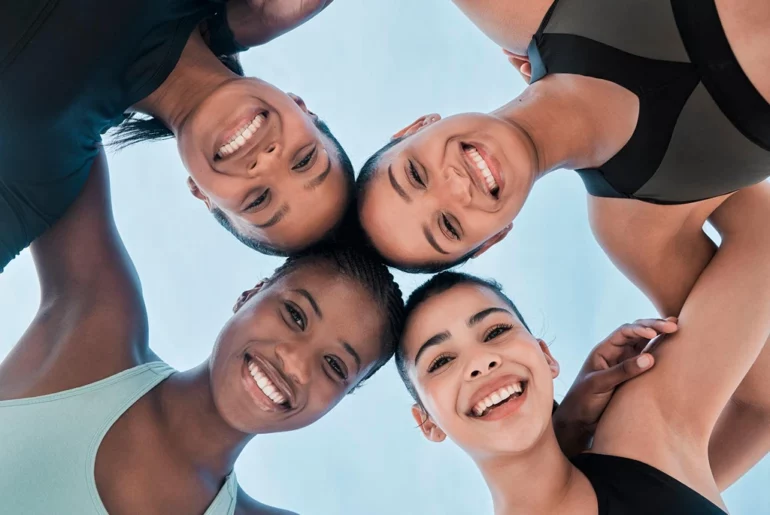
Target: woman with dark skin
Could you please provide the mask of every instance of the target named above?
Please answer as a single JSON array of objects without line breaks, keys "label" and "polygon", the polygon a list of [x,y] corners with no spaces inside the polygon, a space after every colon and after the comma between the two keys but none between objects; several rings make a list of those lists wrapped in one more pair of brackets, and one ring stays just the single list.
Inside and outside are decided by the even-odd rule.
[{"label": "woman with dark skin", "polygon": [[[290,259],[271,276],[243,293],[217,339],[211,356],[200,366],[180,373],[169,368],[148,346],[147,316],[137,275],[116,230],[110,206],[103,154],[99,156],[79,198],[58,223],[31,245],[41,284],[41,307],[31,326],[0,366],[0,460],[4,465],[0,474],[0,511],[16,513],[107,513],[116,514],[223,513],[286,513],[255,502],[237,487],[232,466],[245,445],[257,434],[295,430],[318,420],[391,357],[400,328],[403,305],[398,287],[382,262],[350,249],[319,249]],[[115,406],[118,388],[147,375],[150,381],[133,391],[134,401]],[[36,477],[35,492],[28,490],[30,477]],[[105,408],[113,411],[99,419]],[[350,321],[355,306],[355,324]]]},{"label": "woman with dark skin", "polygon": [[173,2],[84,2],[38,0],[30,2],[0,1],[0,137],[0,270],[32,241],[55,223],[77,197],[99,152],[102,133],[117,126],[117,141],[125,143],[175,136],[182,161],[189,172],[188,185],[193,195],[203,201],[219,222],[243,242],[261,252],[283,256],[300,251],[332,234],[340,225],[353,189],[353,171],[346,154],[324,123],[299,98],[258,79],[243,77],[234,54],[251,46],[262,44],[303,23],[328,6],[331,0],[181,0]]},{"label": "woman with dark skin", "polygon": [[[722,247],[698,280],[684,306],[677,325],[662,321],[640,321],[640,347],[657,333],[667,333],[666,340],[652,347],[656,368],[618,389],[599,421],[590,452],[570,459],[560,450],[550,415],[554,380],[560,369],[545,343],[532,335],[511,301],[496,288],[469,277],[436,276],[415,292],[407,303],[407,322],[397,353],[398,368],[416,402],[412,411],[426,438],[437,443],[449,437],[468,453],[482,472],[494,501],[495,513],[646,514],[725,513],[720,493],[725,487],[723,476],[735,473],[720,461],[711,459],[711,445],[716,429],[728,414],[730,399],[756,361],[770,332],[770,231],[755,219],[746,220],[742,202],[733,205],[735,217],[718,226],[723,239]],[[754,214],[767,214],[767,202],[752,205]],[[747,223],[753,230],[753,237],[745,237]]]},{"label": "woman with dark skin", "polygon": [[[582,2],[575,0],[521,2],[517,0],[468,2],[455,0],[464,13],[509,54],[509,58],[527,78],[536,71],[538,79],[516,99],[489,114],[467,113],[442,120],[438,115],[426,115],[396,134],[393,141],[369,160],[359,176],[359,214],[369,238],[387,261],[405,270],[438,271],[481,254],[506,236],[536,180],[558,168],[579,169],[589,187],[588,210],[594,236],[611,259],[655,304],[662,316],[677,315],[696,281],[718,248],[703,230],[704,224],[720,217],[720,208],[737,188],[762,190],[767,184],[751,185],[770,174],[770,146],[747,137],[746,124],[737,126],[720,113],[711,97],[713,77],[704,72],[704,84],[698,84],[682,106],[682,130],[676,131],[677,117],[670,124],[658,123],[673,110],[658,108],[663,100],[680,94],[669,94],[665,84],[645,84],[645,80],[667,81],[664,71],[634,75],[635,70],[647,70],[661,53],[677,53],[675,67],[691,69],[671,14],[671,5],[711,7],[732,58],[708,65],[710,70],[729,72],[732,85],[741,74],[759,107],[751,121],[756,135],[770,127],[770,118],[765,118],[770,103],[770,8],[767,3],[746,1]],[[764,352],[727,409],[734,412],[725,428],[716,428],[715,439],[728,443],[714,458],[734,463],[736,471],[745,470],[745,462],[756,462],[770,450],[770,392],[761,380],[770,370],[770,350]],[[612,171],[619,182],[636,180],[635,167],[652,164],[653,175],[647,183],[655,185],[661,172],[668,188],[610,191],[613,186],[596,178]],[[464,149],[465,142],[479,147],[497,188],[494,192],[485,187],[486,177]],[[708,198],[687,196],[702,183],[714,188]],[[594,28],[593,57],[588,58],[583,46]],[[671,137],[668,148],[657,140],[661,133]],[[728,90],[730,102],[719,103],[719,109],[741,97]],[[640,48],[652,40],[666,43],[656,48]],[[608,48],[611,44],[626,45],[624,54]],[[731,439],[734,433],[751,433],[753,438]],[[650,52],[641,58],[627,54],[635,50]],[[576,62],[585,67],[578,72],[567,69]],[[622,67],[617,64],[631,58],[633,66]],[[702,126],[691,123],[703,115]],[[699,112],[702,105],[716,111]]]}]

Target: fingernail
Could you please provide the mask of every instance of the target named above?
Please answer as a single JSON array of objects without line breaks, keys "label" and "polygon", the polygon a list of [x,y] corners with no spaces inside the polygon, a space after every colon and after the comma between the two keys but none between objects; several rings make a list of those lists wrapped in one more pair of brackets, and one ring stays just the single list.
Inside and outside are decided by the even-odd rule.
[{"label": "fingernail", "polygon": [[649,355],[645,354],[640,356],[637,359],[637,365],[641,368],[646,368],[650,366],[652,362],[652,358]]}]

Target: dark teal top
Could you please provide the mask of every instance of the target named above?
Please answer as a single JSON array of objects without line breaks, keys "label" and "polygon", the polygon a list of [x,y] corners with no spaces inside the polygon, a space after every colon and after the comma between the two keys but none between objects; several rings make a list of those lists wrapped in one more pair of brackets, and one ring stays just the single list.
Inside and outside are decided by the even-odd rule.
[{"label": "dark teal top", "polygon": [[[102,133],[122,121],[126,110],[160,86],[174,68],[191,33],[202,21],[224,11],[224,0],[0,0],[0,273],[9,261],[60,218],[78,196],[99,148]],[[223,53],[236,46],[225,48],[221,34],[230,32],[220,26],[213,27],[223,48],[213,51]]]}]

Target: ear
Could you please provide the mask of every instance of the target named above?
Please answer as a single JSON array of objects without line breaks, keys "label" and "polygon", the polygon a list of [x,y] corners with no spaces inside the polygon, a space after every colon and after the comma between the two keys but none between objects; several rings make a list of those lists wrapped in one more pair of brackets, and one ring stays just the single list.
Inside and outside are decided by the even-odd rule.
[{"label": "ear", "polygon": [[304,112],[312,117],[317,119],[318,117],[316,114],[309,110],[304,100],[299,96],[293,93],[286,93],[300,108]]},{"label": "ear", "polygon": [[479,257],[496,244],[501,241],[506,237],[513,227],[513,223],[510,223],[502,230],[482,244],[482,246],[474,253],[472,257],[475,258]]},{"label": "ear", "polygon": [[409,125],[399,131],[392,136],[391,140],[399,139],[400,138],[410,136],[416,133],[420,130],[442,119],[441,116],[436,113],[422,116]]},{"label": "ear", "polygon": [[187,180],[187,184],[189,189],[193,196],[204,202],[208,210],[211,211],[212,207],[210,199],[200,190],[198,186],[195,182],[192,177],[188,176]]},{"label": "ear", "polygon": [[560,370],[560,365],[552,355],[548,346],[542,339],[538,339],[538,342],[543,353],[547,361],[552,372],[552,376],[554,379],[559,376]]},{"label": "ear", "polygon": [[417,404],[412,405],[412,416],[418,424],[424,436],[429,440],[436,443],[444,442],[446,434],[442,431],[422,408]]},{"label": "ear", "polygon": [[235,304],[233,308],[233,313],[235,313],[247,302],[255,295],[261,291],[265,286],[268,282],[267,277],[254,286],[253,288],[245,291],[240,295]]}]

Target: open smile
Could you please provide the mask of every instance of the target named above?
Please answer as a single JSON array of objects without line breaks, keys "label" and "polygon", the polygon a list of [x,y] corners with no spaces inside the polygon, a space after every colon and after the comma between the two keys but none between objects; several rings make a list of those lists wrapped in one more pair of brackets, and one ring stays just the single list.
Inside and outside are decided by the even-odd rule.
[{"label": "open smile", "polygon": [[477,188],[489,196],[498,200],[503,186],[503,182],[497,162],[491,156],[481,145],[463,142],[461,145],[463,158],[467,166],[468,172]]},{"label": "open smile", "polygon": [[287,380],[283,376],[270,362],[260,356],[246,354],[242,370],[242,378],[245,388],[257,405],[265,411],[278,412],[286,412],[296,407],[296,399],[293,391]]},{"label": "open smile", "polygon": [[247,115],[241,117],[232,124],[230,128],[222,133],[215,144],[216,152],[214,156],[215,161],[222,160],[241,153],[254,147],[261,140],[257,136],[258,133],[267,128],[267,122],[269,118],[269,112],[262,109],[253,110]]},{"label": "open smile", "polygon": [[[472,407],[466,415],[478,420],[490,421],[503,419],[515,413],[525,400],[527,392],[528,381],[518,378],[510,378],[499,382],[495,382],[492,386],[493,389],[483,388],[474,396]],[[479,398],[480,394],[484,397]]]}]

